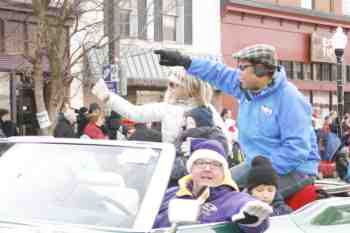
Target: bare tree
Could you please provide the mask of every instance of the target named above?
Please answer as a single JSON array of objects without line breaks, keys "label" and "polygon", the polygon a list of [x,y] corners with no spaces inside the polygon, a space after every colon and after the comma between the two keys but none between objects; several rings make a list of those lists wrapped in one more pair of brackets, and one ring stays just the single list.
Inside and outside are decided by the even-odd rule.
[{"label": "bare tree", "polygon": [[[103,0],[15,0],[11,1],[25,3],[35,16],[36,28],[33,32],[35,35],[32,40],[24,41],[31,50],[24,55],[33,66],[32,72],[34,81],[34,89],[38,120],[41,125],[41,133],[45,135],[49,135],[55,123],[57,114],[65,101],[69,99],[70,95],[70,85],[73,79],[78,77],[79,71],[72,71],[72,67],[82,62],[83,59],[91,50],[105,47],[109,43],[120,40],[120,33],[115,33],[113,37],[107,37],[103,30],[104,26],[103,15]],[[147,21],[142,30],[146,30],[147,25],[151,23],[153,18],[147,16]],[[45,77],[44,70],[45,65],[49,67],[49,78]],[[124,0],[115,0],[117,6],[122,7]],[[170,9],[175,7],[175,5],[167,7]],[[149,11],[148,7],[145,11]],[[142,12],[147,15],[147,12]]]},{"label": "bare tree", "polygon": [[[26,17],[21,18],[27,30],[31,29],[25,37],[24,46],[19,44],[18,46],[30,48],[22,54],[32,65],[29,71],[32,75],[34,83],[34,94],[38,120],[41,127],[41,134],[48,135],[54,126],[57,114],[65,101],[70,95],[69,91],[71,83],[74,77],[71,72],[71,68],[80,61],[86,51],[81,48],[83,46],[75,46],[74,50],[70,49],[70,40],[80,33],[81,45],[88,37],[96,37],[96,31],[103,28],[102,16],[95,22],[82,23],[81,20],[86,14],[93,14],[93,12],[102,14],[103,10],[101,0],[6,0],[10,6],[20,6],[25,8],[28,13]],[[100,39],[94,38],[95,44],[90,49],[97,46],[102,41],[104,37],[103,33],[99,33]],[[17,33],[11,38],[6,38],[7,40],[16,39]],[[43,71],[49,66],[49,74]],[[34,24],[31,15],[34,15]],[[17,43],[23,43],[21,40]]]}]

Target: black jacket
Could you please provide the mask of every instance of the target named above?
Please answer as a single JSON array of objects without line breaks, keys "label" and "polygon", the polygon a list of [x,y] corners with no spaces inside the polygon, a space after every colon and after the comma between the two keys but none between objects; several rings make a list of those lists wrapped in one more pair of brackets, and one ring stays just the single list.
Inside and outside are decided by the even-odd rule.
[{"label": "black jacket", "polygon": [[68,120],[62,116],[61,116],[55,128],[54,133],[54,137],[67,138],[75,138],[77,137],[72,126],[70,124]]},{"label": "black jacket", "polygon": [[129,138],[129,140],[148,141],[156,142],[160,142],[162,141],[161,134],[159,131],[152,129],[147,128],[146,125],[137,123],[136,125],[135,123],[135,131]]},{"label": "black jacket", "polygon": [[226,154],[227,156],[229,151],[228,148],[228,142],[225,135],[224,134],[221,129],[215,126],[211,127],[202,127],[189,129],[184,131],[179,135],[175,141],[175,145],[177,153],[180,152],[180,148],[182,143],[189,137],[196,138],[202,138],[216,140],[220,142],[223,146]]}]

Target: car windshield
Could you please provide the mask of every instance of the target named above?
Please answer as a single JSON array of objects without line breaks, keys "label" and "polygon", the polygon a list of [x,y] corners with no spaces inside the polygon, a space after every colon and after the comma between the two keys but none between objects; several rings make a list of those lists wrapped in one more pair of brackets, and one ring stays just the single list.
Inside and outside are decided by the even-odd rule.
[{"label": "car windshield", "polygon": [[86,224],[128,228],[132,226],[138,213],[148,185],[154,172],[160,153],[159,149],[152,149],[125,147],[121,146],[72,144],[38,143],[0,143],[0,168],[1,172],[0,181],[2,186],[0,202],[1,208],[0,213],[2,217],[31,219],[79,224]]},{"label": "car windshield", "polygon": [[332,206],[327,208],[321,213],[313,219],[312,224],[317,225],[332,225],[349,224],[350,222],[350,205],[345,205],[347,206]]}]

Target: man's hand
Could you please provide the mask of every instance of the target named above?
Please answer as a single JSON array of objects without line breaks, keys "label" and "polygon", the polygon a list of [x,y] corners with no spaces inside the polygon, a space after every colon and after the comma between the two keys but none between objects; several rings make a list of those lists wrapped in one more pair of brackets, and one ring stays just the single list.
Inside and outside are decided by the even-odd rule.
[{"label": "man's hand", "polygon": [[110,92],[106,84],[103,79],[99,79],[92,88],[92,92],[97,98],[103,102],[106,102],[108,100],[110,93]]},{"label": "man's hand", "polygon": [[273,211],[272,207],[268,205],[268,204],[261,201],[255,200],[257,201],[250,201],[245,204],[241,209],[239,213],[232,216],[231,218],[233,222],[240,224],[245,225],[249,227],[254,227],[259,225],[266,219],[270,216]]},{"label": "man's hand", "polygon": [[192,62],[190,57],[188,56],[183,55],[179,52],[178,51],[166,50],[155,50],[154,53],[161,56],[160,57],[159,63],[160,65],[169,66],[182,66],[186,69],[188,69]]}]

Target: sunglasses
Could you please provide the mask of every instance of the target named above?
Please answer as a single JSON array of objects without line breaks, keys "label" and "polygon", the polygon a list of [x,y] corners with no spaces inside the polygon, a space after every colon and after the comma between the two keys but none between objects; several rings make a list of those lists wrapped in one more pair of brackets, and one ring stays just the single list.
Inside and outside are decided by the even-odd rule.
[{"label": "sunglasses", "polygon": [[249,67],[253,67],[254,66],[250,64],[244,65],[240,64],[239,66],[238,64],[238,69],[242,71],[243,71]]},{"label": "sunglasses", "polygon": [[168,85],[170,88],[175,88],[180,86],[180,85],[173,82],[169,82]]}]

